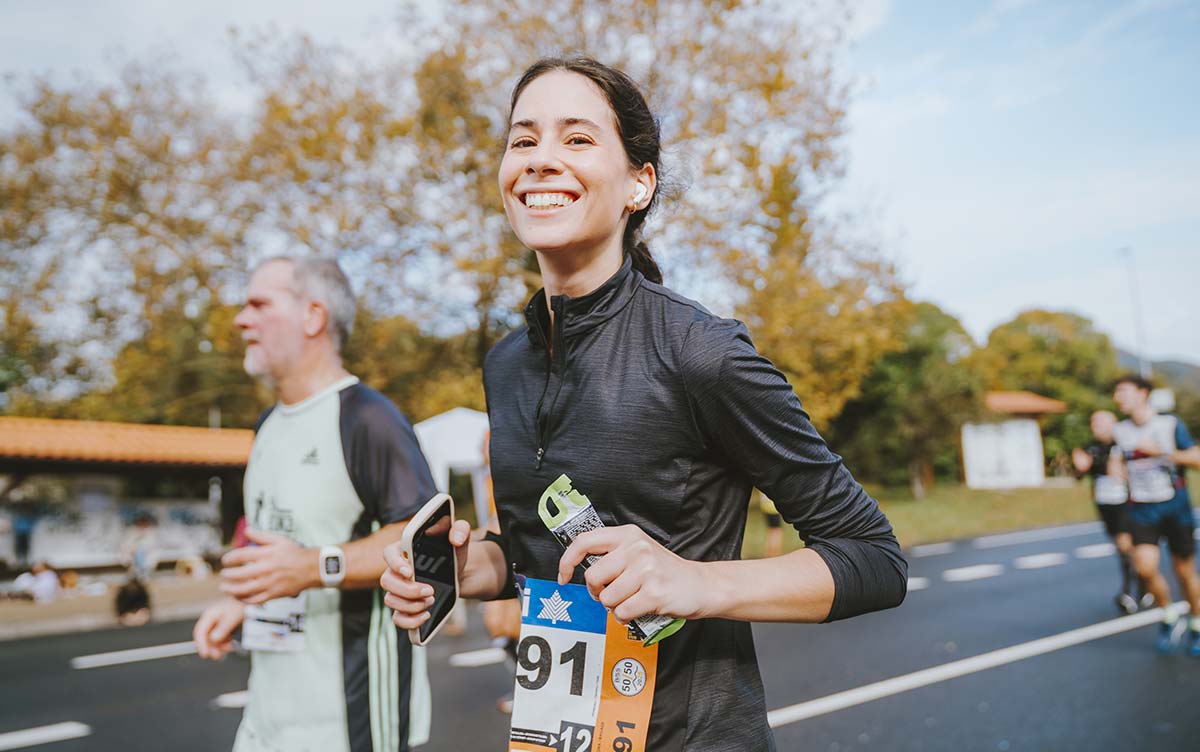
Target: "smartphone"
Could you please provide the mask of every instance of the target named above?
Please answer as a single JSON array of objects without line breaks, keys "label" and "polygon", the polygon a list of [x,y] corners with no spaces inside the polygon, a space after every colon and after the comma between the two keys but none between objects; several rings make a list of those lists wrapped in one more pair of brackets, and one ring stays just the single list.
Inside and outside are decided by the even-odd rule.
[{"label": "smartphone", "polygon": [[434,592],[434,603],[428,608],[432,617],[417,628],[408,630],[410,641],[415,645],[426,645],[445,622],[456,603],[458,591],[457,570],[457,549],[449,542],[449,532],[455,520],[453,501],[448,494],[438,494],[429,500],[406,525],[402,539],[402,555],[411,563],[416,582],[430,585]]}]

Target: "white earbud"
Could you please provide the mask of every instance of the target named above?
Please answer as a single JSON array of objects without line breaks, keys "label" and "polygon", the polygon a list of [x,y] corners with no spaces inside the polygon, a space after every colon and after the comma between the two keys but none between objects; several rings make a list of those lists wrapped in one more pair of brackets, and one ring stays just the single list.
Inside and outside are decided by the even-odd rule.
[{"label": "white earbud", "polygon": [[634,197],[634,203],[640,205],[647,195],[647,188],[642,184],[637,182]]}]

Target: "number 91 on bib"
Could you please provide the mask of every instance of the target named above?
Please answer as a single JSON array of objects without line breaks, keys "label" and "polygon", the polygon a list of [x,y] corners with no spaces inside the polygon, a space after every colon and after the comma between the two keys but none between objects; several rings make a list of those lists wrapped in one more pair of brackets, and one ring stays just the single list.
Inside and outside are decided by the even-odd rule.
[{"label": "number 91 on bib", "polygon": [[526,578],[523,593],[521,638],[518,647],[514,704],[508,749],[512,752],[643,752],[654,692],[658,644],[647,647],[627,632],[583,586]]}]

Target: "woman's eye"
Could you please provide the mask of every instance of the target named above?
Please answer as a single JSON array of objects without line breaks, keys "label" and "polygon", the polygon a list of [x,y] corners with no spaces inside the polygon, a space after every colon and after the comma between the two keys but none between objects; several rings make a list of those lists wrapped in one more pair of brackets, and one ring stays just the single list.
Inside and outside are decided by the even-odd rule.
[{"label": "woman's eye", "polygon": [[511,144],[511,148],[525,148],[534,146],[534,142],[531,138],[525,137],[514,140]]},{"label": "woman's eye", "polygon": [[567,143],[570,145],[588,145],[592,143],[590,139],[584,136],[577,136],[579,135],[569,137]]}]

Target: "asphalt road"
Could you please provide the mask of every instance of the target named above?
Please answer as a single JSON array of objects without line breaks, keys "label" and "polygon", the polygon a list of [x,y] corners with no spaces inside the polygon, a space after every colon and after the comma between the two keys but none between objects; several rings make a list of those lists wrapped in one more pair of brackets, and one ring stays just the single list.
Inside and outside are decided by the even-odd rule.
[{"label": "asphalt road", "polygon": [[[1119,621],[1111,600],[1117,585],[1116,561],[1095,524],[915,549],[911,553],[912,591],[902,608],[831,625],[755,625],[756,640],[779,750],[920,750],[964,752],[975,750],[1187,750],[1200,748],[1200,660],[1154,653],[1154,614]],[[249,663],[236,657],[214,665],[188,654],[92,668],[72,668],[72,658],[128,649],[177,644],[190,638],[190,621],[0,643],[0,749],[209,751],[229,748],[240,716],[235,693],[244,690]],[[450,656],[488,647],[476,617],[467,635],[437,639],[430,653],[435,706],[434,737],[425,752],[502,749],[508,722],[493,706],[512,681],[503,664],[451,667]],[[14,733],[46,727],[46,736],[87,735],[32,746]]]}]

